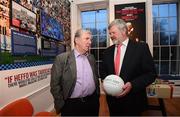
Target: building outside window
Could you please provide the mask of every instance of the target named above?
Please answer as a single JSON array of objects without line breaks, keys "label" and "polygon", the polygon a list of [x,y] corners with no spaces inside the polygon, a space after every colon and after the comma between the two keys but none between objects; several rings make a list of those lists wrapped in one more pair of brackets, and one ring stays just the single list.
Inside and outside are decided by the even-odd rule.
[{"label": "building outside window", "polygon": [[166,3],[164,4],[154,4],[152,14],[153,12],[153,55],[157,72],[159,76],[180,76],[180,47],[179,30],[178,23],[179,25],[178,15],[177,17],[178,11],[178,4],[176,3]]}]

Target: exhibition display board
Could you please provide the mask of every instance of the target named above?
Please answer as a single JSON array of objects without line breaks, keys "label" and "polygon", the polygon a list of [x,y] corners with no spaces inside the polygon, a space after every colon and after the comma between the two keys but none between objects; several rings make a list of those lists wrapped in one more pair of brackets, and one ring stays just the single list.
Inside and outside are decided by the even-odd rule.
[{"label": "exhibition display board", "polygon": [[50,80],[50,72],[52,64],[49,64],[45,65],[38,66],[23,68],[10,70],[0,71],[1,76],[0,79],[0,101],[0,108],[4,107],[4,106],[13,101],[20,98],[27,97],[31,95],[48,86],[49,86]]}]

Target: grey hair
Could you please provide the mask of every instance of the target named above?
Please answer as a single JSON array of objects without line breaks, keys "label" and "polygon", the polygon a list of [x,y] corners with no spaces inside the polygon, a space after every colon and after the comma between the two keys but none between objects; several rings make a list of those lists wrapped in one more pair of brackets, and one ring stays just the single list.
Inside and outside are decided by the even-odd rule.
[{"label": "grey hair", "polygon": [[74,42],[76,45],[75,40],[76,38],[80,38],[81,37],[83,33],[87,33],[91,35],[92,35],[91,31],[88,29],[78,29],[75,34],[74,38]]},{"label": "grey hair", "polygon": [[127,26],[125,21],[121,19],[116,19],[110,23],[108,27],[109,30],[112,26],[116,25],[120,31],[121,30],[126,31],[126,35],[128,31]]}]

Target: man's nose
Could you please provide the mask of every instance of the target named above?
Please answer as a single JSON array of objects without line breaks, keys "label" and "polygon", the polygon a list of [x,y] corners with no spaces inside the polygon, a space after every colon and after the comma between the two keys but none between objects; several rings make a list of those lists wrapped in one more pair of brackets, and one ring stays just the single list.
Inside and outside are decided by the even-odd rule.
[{"label": "man's nose", "polygon": [[92,41],[90,39],[87,43],[90,45],[91,45]]},{"label": "man's nose", "polygon": [[91,38],[89,41],[89,44],[93,43],[92,42]]},{"label": "man's nose", "polygon": [[88,43],[89,42],[91,45],[92,39],[89,39]]}]

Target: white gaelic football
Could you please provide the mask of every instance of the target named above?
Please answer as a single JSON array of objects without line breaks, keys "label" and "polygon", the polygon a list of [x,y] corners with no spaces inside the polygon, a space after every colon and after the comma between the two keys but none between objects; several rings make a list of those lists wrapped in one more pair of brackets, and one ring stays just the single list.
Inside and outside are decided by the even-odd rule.
[{"label": "white gaelic football", "polygon": [[103,81],[103,87],[106,93],[110,95],[114,96],[122,92],[123,91],[122,87],[124,86],[124,81],[119,76],[115,75],[108,75],[108,77],[107,75]]}]

